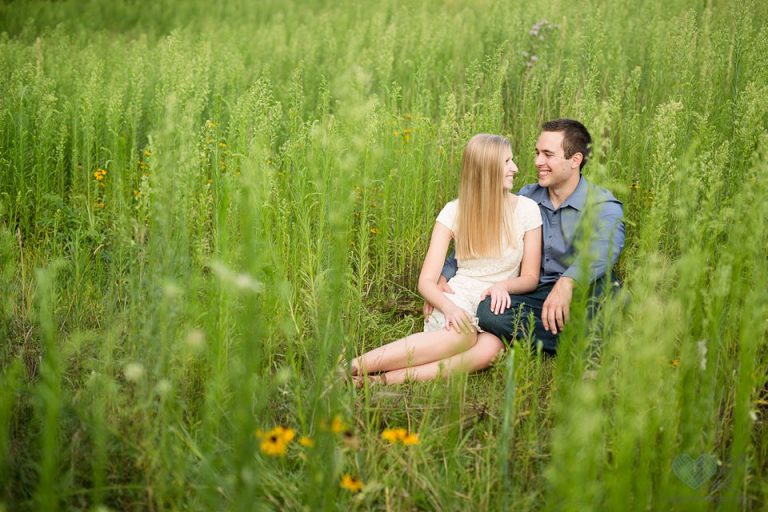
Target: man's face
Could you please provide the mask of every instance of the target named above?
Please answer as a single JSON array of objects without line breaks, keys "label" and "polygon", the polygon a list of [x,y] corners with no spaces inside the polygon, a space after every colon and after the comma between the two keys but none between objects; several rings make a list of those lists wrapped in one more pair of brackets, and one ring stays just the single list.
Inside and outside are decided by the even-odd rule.
[{"label": "man's face", "polygon": [[563,144],[564,132],[548,132],[546,131],[541,133],[537,141],[535,163],[538,173],[538,184],[543,187],[551,187],[555,188],[568,182],[574,180],[578,180],[579,170],[578,162],[572,157],[567,159],[564,155]]}]

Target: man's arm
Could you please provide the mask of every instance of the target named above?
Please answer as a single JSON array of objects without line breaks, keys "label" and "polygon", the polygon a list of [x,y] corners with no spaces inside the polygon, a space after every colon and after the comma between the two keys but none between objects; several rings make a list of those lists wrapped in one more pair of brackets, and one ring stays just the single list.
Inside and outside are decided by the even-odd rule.
[{"label": "man's arm", "polygon": [[[623,210],[620,203],[611,201],[603,203],[595,221],[587,251],[578,253],[573,263],[563,272],[563,276],[568,277],[580,283],[591,283],[607,274],[618,259],[625,242],[625,233],[623,221]],[[588,259],[588,274],[582,276],[585,257]]]},{"label": "man's arm", "polygon": [[455,257],[455,251],[451,250],[446,259],[443,268],[442,266],[441,276],[445,278],[446,281],[450,280],[453,276],[457,273],[458,267],[457,261]]},{"label": "man's arm", "polygon": [[[624,245],[625,236],[622,205],[617,202],[607,202],[602,204],[602,208],[597,217],[586,253],[578,254],[574,262],[562,275],[558,280],[545,301],[542,308],[542,322],[545,329],[556,335],[561,331],[569,318],[569,310],[573,289],[576,283],[590,283],[606,275],[616,262]],[[587,276],[582,276],[584,269],[584,258],[589,258]]]}]

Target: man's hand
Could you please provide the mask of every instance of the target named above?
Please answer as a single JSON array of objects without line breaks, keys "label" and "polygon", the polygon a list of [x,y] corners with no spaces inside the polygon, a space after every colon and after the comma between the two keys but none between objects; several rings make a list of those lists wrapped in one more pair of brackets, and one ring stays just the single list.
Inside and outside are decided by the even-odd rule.
[{"label": "man's hand", "polygon": [[[447,283],[447,279],[441,275],[437,283],[438,287],[442,292],[451,294],[455,293],[452,289]],[[425,300],[423,308],[423,311],[425,319],[429,317],[434,310],[434,306]]]},{"label": "man's hand", "polygon": [[569,308],[572,297],[574,282],[572,278],[562,276],[558,280],[549,294],[543,305],[541,317],[545,330],[552,332],[553,335],[557,335],[563,328],[569,319]]}]

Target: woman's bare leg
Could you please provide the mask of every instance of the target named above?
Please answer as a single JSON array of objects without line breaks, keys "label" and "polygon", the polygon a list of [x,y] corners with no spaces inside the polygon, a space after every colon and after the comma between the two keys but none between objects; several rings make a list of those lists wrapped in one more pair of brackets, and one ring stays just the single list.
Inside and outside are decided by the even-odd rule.
[{"label": "woman's bare leg", "polygon": [[474,345],[477,339],[477,333],[474,331],[470,333],[459,333],[452,329],[448,331],[444,330],[436,331],[415,333],[372,350],[352,360],[351,369],[353,376],[365,373],[384,372],[423,364],[444,359],[465,351]]},{"label": "woman's bare leg", "polygon": [[458,371],[475,371],[487,368],[505,347],[499,338],[489,333],[480,333],[475,344],[464,351],[441,360],[385,372],[382,381],[388,384],[402,383],[408,380],[422,381],[434,379],[439,375],[446,376]]}]

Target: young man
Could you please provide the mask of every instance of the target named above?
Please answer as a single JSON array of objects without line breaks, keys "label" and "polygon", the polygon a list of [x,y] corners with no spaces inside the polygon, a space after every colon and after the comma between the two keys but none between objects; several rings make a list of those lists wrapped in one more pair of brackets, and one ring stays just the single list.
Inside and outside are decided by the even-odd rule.
[{"label": "young man", "polygon": [[[510,341],[525,336],[524,325],[517,327],[514,319],[522,309],[523,319],[534,313],[534,341],[540,341],[545,352],[553,354],[557,351],[558,335],[567,324],[574,285],[589,285],[593,296],[600,296],[624,244],[623,206],[608,190],[588,183],[580,173],[589,158],[591,139],[589,132],[580,122],[568,119],[559,119],[544,123],[536,145],[535,165],[538,172],[538,184],[526,185],[518,194],[533,199],[539,206],[543,221],[543,240],[540,278],[537,290],[523,295],[510,295],[511,305],[499,315],[493,312],[497,308],[489,296],[480,305],[477,312],[480,327],[486,331],[477,342],[502,349],[500,338]],[[447,281],[456,273],[456,260],[450,255],[441,274]],[[586,250],[578,251],[576,246],[583,231],[590,234]],[[584,259],[588,262],[587,272],[582,275]],[[589,219],[591,226],[582,226],[582,219]],[[449,285],[443,284],[443,290],[452,294]],[[431,310],[431,305],[425,305],[425,313]]]}]

